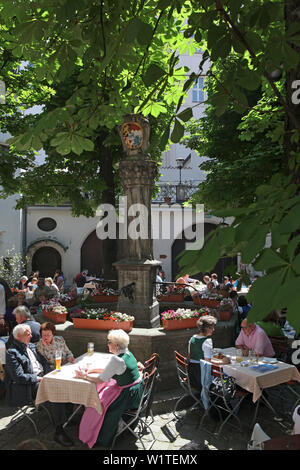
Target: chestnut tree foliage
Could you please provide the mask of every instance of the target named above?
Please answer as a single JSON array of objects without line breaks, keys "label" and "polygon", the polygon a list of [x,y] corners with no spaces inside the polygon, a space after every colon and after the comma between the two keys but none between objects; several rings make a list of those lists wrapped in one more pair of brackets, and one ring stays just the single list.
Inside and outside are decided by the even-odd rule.
[{"label": "chestnut tree foliage", "polygon": [[[243,263],[253,263],[255,269],[264,272],[264,276],[254,283],[248,298],[255,303],[248,316],[254,321],[265,316],[272,309],[287,308],[287,319],[300,332],[300,300],[297,294],[300,284],[300,205],[299,182],[300,156],[299,145],[300,123],[300,13],[298,0],[60,0],[55,1],[3,0],[1,11],[1,70],[8,89],[6,111],[15,116],[17,129],[11,142],[12,157],[5,157],[4,168],[7,192],[14,190],[14,172],[16,168],[31,169],[33,164],[33,151],[41,149],[46,142],[64,164],[64,171],[58,171],[57,178],[65,178],[74,155],[85,158],[85,153],[98,152],[97,130],[106,129],[100,143],[101,152],[114,139],[113,130],[127,112],[138,112],[155,117],[165,115],[160,149],[164,148],[169,141],[180,142],[184,135],[184,125],[193,115],[192,107],[179,112],[186,92],[209,65],[207,74],[217,77],[213,91],[209,96],[209,103],[213,105],[218,120],[228,110],[242,114],[239,127],[245,142],[254,143],[258,132],[264,127],[269,141],[282,148],[281,161],[264,181],[256,187],[254,196],[243,204],[218,200],[212,207],[214,216],[234,218],[230,226],[220,226],[209,235],[204,248],[198,252],[186,251],[179,260],[183,270],[193,273],[212,269],[220,256],[241,253]],[[43,104],[55,96],[55,90],[79,69],[74,88],[65,101],[43,111],[39,118],[18,119],[18,112],[32,100]],[[178,55],[187,49],[192,53],[199,46],[203,50],[197,73],[178,68]],[[18,84],[17,94],[13,84],[20,79],[11,70],[11,61],[28,61],[32,66],[28,73],[31,81]],[[236,58],[228,68],[216,73],[217,61],[226,61],[233,54]],[[249,101],[249,92],[257,92],[257,102]],[[270,233],[270,246],[266,247],[265,240]],[[19,100],[20,108],[16,109],[14,100]],[[168,113],[168,106],[174,106],[174,112]],[[89,180],[88,169],[83,179]],[[269,148],[265,158],[271,158]]]}]

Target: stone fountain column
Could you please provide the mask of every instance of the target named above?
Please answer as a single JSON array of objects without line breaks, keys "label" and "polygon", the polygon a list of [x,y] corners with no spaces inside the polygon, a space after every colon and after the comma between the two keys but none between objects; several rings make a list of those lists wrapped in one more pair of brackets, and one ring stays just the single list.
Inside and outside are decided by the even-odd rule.
[{"label": "stone fountain column", "polygon": [[119,311],[134,315],[135,319],[134,327],[149,328],[155,328],[160,326],[159,313],[159,305],[156,298],[155,289],[156,272],[160,262],[153,259],[153,246],[151,228],[151,199],[155,176],[157,175],[157,165],[146,152],[149,145],[150,126],[148,120],[139,115],[126,115],[124,119],[124,124],[118,127],[124,150],[124,158],[120,164],[119,169],[125,200],[125,222],[119,224],[120,229],[119,236],[124,239],[124,248],[125,257],[114,264],[118,272],[118,286],[121,291],[117,307]]}]

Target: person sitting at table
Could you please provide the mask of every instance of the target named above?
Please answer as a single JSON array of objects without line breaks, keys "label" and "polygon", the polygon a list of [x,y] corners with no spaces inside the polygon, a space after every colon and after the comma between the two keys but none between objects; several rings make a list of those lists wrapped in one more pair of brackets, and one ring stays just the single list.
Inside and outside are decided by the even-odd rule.
[{"label": "person sitting at table", "polygon": [[34,292],[35,290],[38,286],[38,279],[37,277],[33,277],[30,282],[29,280],[27,285],[30,291]]},{"label": "person sitting at table", "polygon": [[[44,356],[36,351],[36,346],[30,342],[31,338],[31,330],[28,324],[23,323],[16,326],[13,330],[13,339],[9,348],[6,352],[5,381],[6,399],[10,406],[22,406],[30,404],[35,400],[39,384],[43,376],[51,371],[50,366]],[[74,444],[65,432],[63,428],[63,424],[67,419],[68,408],[66,403],[51,403],[51,412],[55,426],[54,440],[64,446],[70,446]]]},{"label": "person sitting at table", "polygon": [[232,284],[229,277],[227,276],[224,277],[224,281],[225,289],[229,292],[230,292],[232,288]]},{"label": "person sitting at table", "polygon": [[[15,316],[17,325],[18,324],[25,324],[29,326],[31,330],[31,340],[29,340],[33,343],[37,343],[40,339],[40,323],[37,322],[33,320],[32,319],[30,312],[26,306],[17,306],[13,311],[13,315]],[[13,341],[13,331],[10,335],[6,344],[6,349],[8,349],[12,343]]]},{"label": "person sitting at table", "polygon": [[56,363],[55,354],[57,350],[60,350],[62,354],[62,365],[66,364],[67,362],[74,363],[75,359],[72,353],[67,346],[63,337],[59,336],[56,336],[56,328],[54,324],[50,322],[46,322],[41,325],[40,330],[41,338],[36,346],[38,352],[46,358],[52,369],[55,369]]},{"label": "person sitting at table", "polygon": [[45,285],[49,287],[53,293],[53,298],[58,298],[60,297],[60,293],[58,288],[56,284],[54,283],[52,278],[50,277],[46,278],[45,279]]},{"label": "person sitting at table", "polygon": [[63,293],[64,291],[64,276],[62,271],[58,269],[57,269],[53,277],[53,281],[57,286],[59,290],[60,293]]},{"label": "person sitting at table", "polygon": [[216,294],[217,292],[217,291],[213,282],[211,281],[210,280],[207,284],[206,289],[202,292],[207,295],[213,294]]},{"label": "person sitting at table", "polygon": [[[217,320],[216,318],[210,315],[204,315],[198,319],[197,323],[198,333],[194,334],[190,339],[188,345],[188,356],[189,360],[188,369],[189,378],[192,386],[201,389],[201,377],[200,360],[203,359],[206,361],[210,362],[212,357],[213,347],[212,339],[209,337],[213,334]],[[224,364],[229,362],[228,358],[224,358]]]},{"label": "person sitting at table", "polygon": [[237,349],[241,349],[243,356],[248,356],[250,350],[254,350],[257,356],[272,357],[276,354],[275,353],[270,340],[264,330],[254,323],[248,323],[248,319],[244,319],[241,323],[241,331],[239,335],[236,340],[235,344]]},{"label": "person sitting at table", "polygon": [[265,332],[268,336],[280,336],[284,337],[284,334],[282,329],[278,323],[279,316],[276,310],[272,310],[262,321],[257,321],[256,324],[260,326]]},{"label": "person sitting at table", "polygon": [[247,317],[247,315],[250,310],[252,306],[248,302],[245,296],[241,295],[242,296],[239,296],[237,301],[238,305],[238,309],[240,321]]},{"label": "person sitting at table", "polygon": [[219,287],[218,276],[216,273],[212,273],[214,274],[211,274],[211,282],[215,283],[214,284],[214,287],[217,289]]},{"label": "person sitting at table", "polygon": [[24,276],[21,277],[19,282],[15,284],[15,291],[18,292],[27,292],[28,288],[27,286],[28,278],[28,277],[24,275]]},{"label": "person sitting at table", "polygon": [[[100,415],[94,408],[88,407],[82,417],[80,425],[79,436],[80,440],[88,444],[90,448],[96,443],[104,447],[110,446],[117,431],[119,422],[124,412],[129,409],[134,409],[138,407],[142,394],[142,379],[138,364],[132,353],[128,350],[129,340],[129,335],[122,330],[110,330],[107,337],[109,351],[112,355],[109,361],[104,369],[93,369],[85,371],[77,370],[75,372],[77,377],[98,384],[98,392],[104,412]],[[100,375],[93,376],[94,372]]]},{"label": "person sitting at table", "polygon": [[17,324],[16,318],[14,314],[13,313],[14,309],[18,306],[18,300],[16,296],[9,298],[8,303],[7,301],[7,306],[4,318],[5,322],[8,326],[9,330],[9,333],[11,333],[13,329]]},{"label": "person sitting at table", "polygon": [[46,299],[48,299],[52,298],[54,294],[52,290],[45,284],[45,279],[43,278],[39,278],[38,281],[38,287],[35,289],[33,299],[34,297],[34,305],[38,305],[41,303],[41,299],[40,296],[46,297]]}]

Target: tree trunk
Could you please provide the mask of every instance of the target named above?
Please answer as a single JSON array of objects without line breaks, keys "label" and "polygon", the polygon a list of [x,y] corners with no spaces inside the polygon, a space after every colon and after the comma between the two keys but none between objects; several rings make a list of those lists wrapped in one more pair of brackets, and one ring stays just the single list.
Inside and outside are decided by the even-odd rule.
[{"label": "tree trunk", "polygon": [[[113,164],[113,159],[109,147],[103,146],[102,142],[106,136],[100,135],[95,142],[99,152],[99,164],[101,177],[107,186],[102,195],[102,204],[112,204],[115,208],[115,188]],[[107,238],[103,240],[104,279],[117,279],[117,273],[112,264],[117,260],[117,239]]]}]

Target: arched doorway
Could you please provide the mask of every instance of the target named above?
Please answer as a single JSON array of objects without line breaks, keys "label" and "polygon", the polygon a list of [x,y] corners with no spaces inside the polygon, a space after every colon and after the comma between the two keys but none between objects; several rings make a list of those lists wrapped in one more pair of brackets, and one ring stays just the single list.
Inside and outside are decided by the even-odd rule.
[{"label": "arched doorway", "polygon": [[87,237],[83,243],[81,249],[81,270],[88,268],[89,274],[95,275],[99,277],[102,271],[104,265],[103,254],[103,241],[97,237],[96,230],[94,230],[91,234],[87,236]]},{"label": "arched doorway", "polygon": [[[175,280],[180,270],[178,262],[177,257],[185,248],[186,242],[190,242],[193,240],[186,240],[184,232],[182,234],[182,238],[178,238],[174,240],[172,247],[172,280]],[[226,267],[233,264],[237,264],[237,257],[223,257],[219,259],[216,265],[211,271],[212,273],[214,272],[218,275],[218,279],[223,282],[223,278],[226,273]],[[211,231],[216,229],[217,225],[209,223],[204,223],[204,237],[206,237]],[[202,280],[204,273],[200,272],[191,276],[196,279]],[[191,230],[195,231],[195,225],[193,225]]]},{"label": "arched doorway", "polygon": [[[104,241],[98,238],[96,231],[95,230],[89,234],[83,243],[81,249],[81,270],[88,269],[90,275],[95,275],[98,277],[102,274],[102,270],[104,266],[104,259],[103,255],[104,245]],[[120,260],[125,256],[126,252],[126,241],[117,239],[116,241],[117,247],[117,256],[116,260]]]},{"label": "arched doorway", "polygon": [[59,252],[55,248],[48,246],[43,246],[36,250],[32,258],[32,271],[34,272],[39,271],[39,275],[42,277],[52,277],[57,269],[61,269],[61,256]]}]

